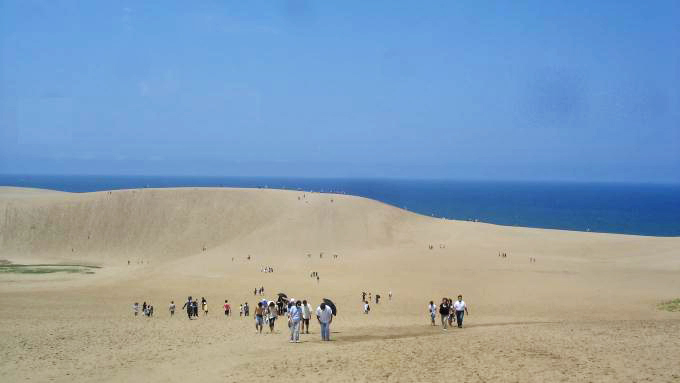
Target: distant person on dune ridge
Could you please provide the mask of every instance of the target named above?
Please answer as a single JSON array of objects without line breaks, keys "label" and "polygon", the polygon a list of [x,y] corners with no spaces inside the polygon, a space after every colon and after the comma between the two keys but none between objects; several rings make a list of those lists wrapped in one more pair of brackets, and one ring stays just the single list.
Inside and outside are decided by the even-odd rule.
[{"label": "distant person on dune ridge", "polygon": [[171,301],[169,307],[170,316],[173,317],[175,312],[176,306],[174,303],[174,301]]},{"label": "distant person on dune ridge", "polygon": [[434,303],[433,301],[430,301],[428,308],[431,319],[431,325],[434,326],[436,325],[435,320],[437,311],[437,307]]},{"label": "distant person on dune ridge", "polygon": [[439,311],[441,318],[441,322],[443,330],[447,330],[448,317],[450,310],[450,308],[448,304],[448,300],[447,298],[443,298],[441,303],[439,307]]},{"label": "distant person on dune ridge", "polygon": [[455,303],[454,301],[453,307],[455,311],[458,328],[462,328],[463,324],[463,319],[464,315],[469,315],[468,309],[465,303],[462,299],[462,295],[458,295],[458,299]]}]

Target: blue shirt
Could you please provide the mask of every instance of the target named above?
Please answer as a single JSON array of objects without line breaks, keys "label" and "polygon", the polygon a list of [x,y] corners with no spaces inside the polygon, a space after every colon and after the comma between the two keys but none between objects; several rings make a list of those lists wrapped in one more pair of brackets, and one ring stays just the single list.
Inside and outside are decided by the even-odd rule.
[{"label": "blue shirt", "polygon": [[290,318],[294,321],[299,321],[301,320],[302,312],[301,308],[296,306],[292,306],[289,311]]}]

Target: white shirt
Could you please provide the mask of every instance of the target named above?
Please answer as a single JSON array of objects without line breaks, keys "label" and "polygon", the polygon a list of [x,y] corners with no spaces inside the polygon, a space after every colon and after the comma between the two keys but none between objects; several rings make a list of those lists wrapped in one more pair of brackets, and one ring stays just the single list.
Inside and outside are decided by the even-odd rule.
[{"label": "white shirt", "polygon": [[320,306],[319,306],[316,311],[316,315],[318,316],[320,321],[323,323],[330,323],[332,318],[332,309],[328,306],[325,307],[325,310],[322,310]]},{"label": "white shirt", "polygon": [[466,305],[464,301],[455,301],[453,304],[453,306],[456,311],[464,311],[464,310],[466,307]]},{"label": "white shirt", "polygon": [[429,310],[431,314],[435,314],[436,316],[437,310],[437,306],[434,304],[430,304],[429,306]]},{"label": "white shirt", "polygon": [[303,319],[310,319],[311,315],[312,308],[310,304],[308,302],[307,305],[303,305],[303,314],[302,312]]}]

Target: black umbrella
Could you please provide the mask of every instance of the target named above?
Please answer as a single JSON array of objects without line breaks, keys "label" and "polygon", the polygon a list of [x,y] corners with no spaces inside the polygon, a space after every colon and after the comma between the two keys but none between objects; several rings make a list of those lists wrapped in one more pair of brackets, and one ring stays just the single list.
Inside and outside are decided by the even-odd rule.
[{"label": "black umbrella", "polygon": [[336,306],[330,299],[324,298],[323,301],[327,306],[330,306],[333,314],[335,317],[337,314],[337,310]]},{"label": "black umbrella", "polygon": [[278,297],[281,298],[287,299],[288,298],[286,294],[284,293],[278,293]]}]

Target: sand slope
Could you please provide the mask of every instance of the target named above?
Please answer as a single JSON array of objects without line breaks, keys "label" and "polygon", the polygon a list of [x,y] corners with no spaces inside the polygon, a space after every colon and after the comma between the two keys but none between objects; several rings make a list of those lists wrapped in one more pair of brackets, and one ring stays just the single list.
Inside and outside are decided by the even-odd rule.
[{"label": "sand slope", "polygon": [[[178,381],[191,378],[213,381],[267,380],[272,374],[282,381],[292,380],[292,365],[301,377],[320,377],[336,381],[432,381],[446,378],[454,368],[468,381],[678,381],[680,370],[672,355],[680,355],[680,314],[655,310],[657,302],[680,296],[680,238],[661,238],[518,228],[429,218],[359,197],[289,191],[242,189],[148,189],[76,194],[0,187],[0,258],[16,262],[80,263],[104,266],[93,275],[0,275],[0,380],[127,381],[140,378],[151,381]],[[252,318],[225,318],[218,311],[224,298],[233,303],[254,302],[253,287],[264,286],[270,298],[280,291],[318,303],[322,297],[333,297],[341,311],[334,324],[334,343],[319,342],[317,325],[301,345],[288,345],[283,322],[273,335],[254,335]],[[472,311],[464,329],[446,332],[428,325],[426,302],[463,293]],[[170,319],[165,309],[170,299],[181,302],[188,295],[207,297],[212,314],[190,322],[182,314]],[[360,291],[380,293],[384,299],[367,317],[361,313]],[[146,300],[154,303],[157,313],[155,318],[132,318],[130,304]],[[321,273],[319,284],[308,276],[311,270]],[[273,274],[260,273],[262,265],[276,268]],[[288,372],[274,372],[274,366],[289,366]],[[391,302],[386,299],[388,289],[395,293]],[[498,258],[498,252],[508,252],[508,258]]]}]

